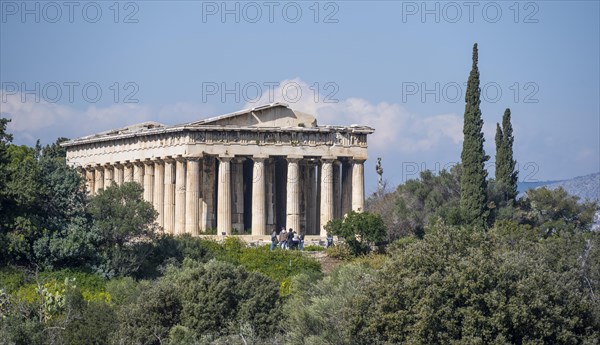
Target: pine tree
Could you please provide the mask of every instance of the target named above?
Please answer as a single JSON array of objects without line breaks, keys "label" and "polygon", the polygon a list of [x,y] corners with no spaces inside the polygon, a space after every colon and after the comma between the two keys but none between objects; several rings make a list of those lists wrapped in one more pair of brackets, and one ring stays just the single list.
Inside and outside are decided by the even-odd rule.
[{"label": "pine tree", "polygon": [[513,148],[514,138],[512,132],[511,115],[511,111],[507,108],[504,113],[502,123],[502,130],[497,123],[496,144],[496,187],[501,197],[501,204],[513,203],[517,195],[517,183],[518,171],[516,171],[516,162],[513,158]]},{"label": "pine tree", "polygon": [[461,194],[460,205],[464,219],[468,224],[485,226],[488,214],[487,205],[487,172],[485,169],[485,162],[490,158],[485,154],[484,147],[484,138],[482,130],[483,124],[482,116],[480,108],[480,86],[479,73],[477,65],[478,61],[478,51],[477,44],[473,45],[472,69],[469,76],[465,99],[466,103],[464,117],[464,125],[463,129],[464,137],[463,146],[461,156],[462,167],[461,184]]}]

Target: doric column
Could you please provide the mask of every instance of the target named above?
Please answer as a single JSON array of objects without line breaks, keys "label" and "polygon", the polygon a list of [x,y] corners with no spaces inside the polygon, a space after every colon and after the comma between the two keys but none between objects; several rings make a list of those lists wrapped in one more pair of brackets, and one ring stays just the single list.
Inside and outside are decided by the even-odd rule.
[{"label": "doric column", "polygon": [[237,230],[240,235],[244,230],[244,196],[243,163],[246,158],[237,157],[232,159],[231,163],[232,192],[232,227]]},{"label": "doric column", "polygon": [[275,198],[276,192],[275,169],[275,165],[273,159],[267,159],[264,163],[265,186],[266,210],[266,221],[268,227],[273,227],[276,225],[275,212]]},{"label": "doric column", "polygon": [[186,219],[185,232],[194,236],[199,235],[199,222],[200,200],[200,157],[189,157],[187,160],[186,189]]},{"label": "doric column", "polygon": [[186,218],[185,220],[186,202],[186,160],[183,158],[177,158],[176,161],[175,198],[175,234],[177,235],[185,233],[185,226]]},{"label": "doric column", "polygon": [[169,158],[164,160],[164,223],[163,227],[166,233],[174,234],[175,224],[175,216],[174,218],[175,210],[175,161]]},{"label": "doric column", "polygon": [[120,186],[123,184],[124,180],[124,169],[123,165],[117,162],[114,166],[114,183]]},{"label": "doric column", "polygon": [[287,229],[292,228],[295,232],[300,232],[300,219],[299,192],[300,178],[299,165],[300,157],[287,157],[288,166],[287,167],[287,184],[286,221],[286,225]]},{"label": "doric column", "polygon": [[155,162],[154,169],[154,177],[153,200],[153,205],[158,214],[157,218],[157,222],[160,227],[164,227],[164,195],[165,183],[164,179],[165,171],[164,163],[159,160]]},{"label": "doric column", "polygon": [[152,203],[153,201],[154,174],[154,162],[147,159],[144,163],[144,174],[143,183],[144,191],[143,196],[145,201]]},{"label": "doric column", "polygon": [[134,171],[133,164],[129,162],[126,162],[124,165],[124,182],[133,182],[134,180],[133,178],[134,174],[133,169]]},{"label": "doric column", "polygon": [[333,163],[333,180],[332,178],[333,184],[333,196],[334,218],[336,219],[342,217],[341,210],[341,195],[340,172],[340,165],[341,167],[340,161],[336,160]]},{"label": "doric column", "polygon": [[89,195],[94,195],[95,191],[94,185],[95,183],[94,169],[90,167],[86,167],[86,190]]},{"label": "doric column", "polygon": [[95,193],[93,194],[98,194],[99,191],[104,189],[104,169],[100,166],[99,165],[95,167],[95,184],[94,182]]},{"label": "doric column", "polygon": [[305,210],[306,214],[306,234],[317,234],[317,207],[318,209],[316,187],[317,187],[316,174],[316,164],[308,160],[305,167],[306,171],[306,177],[304,181]]},{"label": "doric column", "polygon": [[253,157],[252,204],[252,236],[267,235],[266,222],[265,195],[265,171],[264,167],[265,157]]},{"label": "doric column", "polygon": [[353,162],[352,175],[352,210],[359,212],[364,212],[364,160],[359,160],[355,159]]},{"label": "doric column", "polygon": [[334,210],[333,203],[333,169],[332,165],[333,159],[322,159],[321,182],[320,219],[320,236],[326,236],[327,233],[325,229],[325,225],[331,220],[333,219],[333,214]]},{"label": "doric column", "polygon": [[138,161],[134,163],[133,164],[133,181],[139,183],[142,187],[144,186],[143,179],[144,175],[143,168],[143,163],[142,163]]},{"label": "doric column", "polygon": [[215,201],[216,175],[216,162],[214,157],[210,156],[205,156],[202,163],[202,172],[201,176],[202,180],[201,187],[202,192],[201,213],[201,230],[204,232],[215,228],[215,213],[216,205]]},{"label": "doric column", "polygon": [[107,163],[104,167],[104,187],[105,189],[113,185],[113,169],[112,165],[108,164]]},{"label": "doric column", "polygon": [[342,206],[341,211],[343,215],[347,214],[352,208],[352,164],[345,160],[342,164]]},{"label": "doric column", "polygon": [[219,157],[218,182],[218,194],[217,217],[217,230],[220,236],[223,232],[227,235],[231,235],[231,186],[230,165],[231,157]]}]

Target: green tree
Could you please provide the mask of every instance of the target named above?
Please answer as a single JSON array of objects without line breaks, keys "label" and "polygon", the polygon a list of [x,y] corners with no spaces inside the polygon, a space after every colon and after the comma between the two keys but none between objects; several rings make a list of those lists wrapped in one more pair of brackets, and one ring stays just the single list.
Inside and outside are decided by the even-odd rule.
[{"label": "green tree", "polygon": [[523,201],[521,211],[519,215],[519,220],[523,223],[529,224],[540,231],[543,237],[565,231],[571,232],[576,231],[589,231],[593,223],[595,213],[599,209],[599,205],[595,202],[589,201],[582,202],[579,197],[570,195],[561,187],[556,189],[549,189],[545,187],[534,189],[527,191],[527,198]]},{"label": "green tree", "polygon": [[517,195],[517,185],[518,171],[516,171],[516,162],[513,158],[513,146],[514,140],[511,119],[511,111],[507,108],[504,113],[502,123],[502,129],[497,123],[496,136],[496,146],[495,181],[497,192],[501,198],[499,207],[509,204],[513,204]]},{"label": "green tree", "polygon": [[143,188],[135,182],[127,182],[120,186],[113,185],[101,191],[89,201],[89,212],[93,220],[91,230],[97,234],[99,241],[97,249],[101,252],[103,264],[98,268],[101,273],[107,276],[134,274],[139,270],[147,256],[151,253],[152,245],[155,238],[156,225],[154,222],[157,216],[152,204],[143,199]]},{"label": "green tree", "polygon": [[472,68],[468,80],[465,99],[466,103],[464,117],[464,125],[463,129],[464,137],[463,146],[461,156],[462,173],[461,178],[461,193],[460,204],[464,220],[469,224],[480,226],[485,226],[488,214],[487,207],[487,189],[485,163],[489,158],[485,153],[483,146],[485,141],[482,130],[483,124],[482,116],[480,108],[480,86],[478,64],[478,51],[477,44],[473,45]]},{"label": "green tree", "polygon": [[[0,215],[4,215],[5,213],[4,209],[7,197],[7,186],[9,175],[8,168],[8,164],[10,160],[7,151],[7,147],[12,140],[12,135],[7,132],[7,125],[12,120],[5,118],[0,118]],[[0,216],[0,236],[2,236],[4,223],[4,217]]]},{"label": "green tree", "polygon": [[357,340],[354,332],[356,332],[358,316],[367,312],[363,309],[366,305],[362,302],[368,294],[368,289],[376,276],[376,270],[365,265],[352,263],[338,266],[328,275],[321,280],[317,280],[307,275],[301,275],[294,277],[290,298],[284,307],[288,322],[294,326],[287,330],[287,344],[346,344],[350,345],[361,344]]},{"label": "green tree", "polygon": [[281,317],[278,284],[258,272],[248,272],[241,267],[228,263],[213,260],[206,264],[200,265],[189,262],[180,273],[173,276],[172,280],[175,285],[180,287],[182,308],[181,315],[181,325],[196,333],[198,336],[203,335],[217,337],[237,332],[241,325],[248,324],[260,338],[268,338],[277,331],[277,326]]},{"label": "green tree", "polygon": [[365,254],[369,252],[372,245],[385,240],[386,236],[386,230],[385,225],[382,219],[379,215],[368,212],[359,212],[351,211],[342,219],[334,219],[328,222],[325,227],[329,235],[338,236],[342,237],[355,255]]},{"label": "green tree", "polygon": [[[370,297],[365,303],[372,307],[356,319],[357,331],[356,343],[398,343],[421,344],[478,343],[507,344],[594,343],[599,325],[593,295],[583,282],[579,257],[588,249],[584,238],[567,238],[563,241],[530,239],[526,234],[530,231],[527,227],[498,231],[492,229],[486,233],[438,224],[429,229],[423,240],[412,242],[393,252],[391,258],[368,290]],[[587,257],[592,261],[596,254],[590,253]]]},{"label": "green tree", "polygon": [[117,313],[118,317],[118,324],[119,330],[112,335],[113,343],[120,344],[161,344],[168,338],[168,334],[171,328],[180,322],[181,304],[179,292],[176,286],[174,286],[166,279],[162,279],[154,282],[147,282],[141,286],[139,294],[136,299],[129,304],[122,305]]},{"label": "green tree", "polygon": [[[404,235],[415,235],[422,238],[426,226],[440,218],[451,224],[459,224],[461,221],[459,204],[460,198],[460,176],[461,172],[460,165],[455,165],[450,172],[443,170],[437,175],[428,170],[421,172],[419,180],[410,180],[396,189],[394,202],[395,208],[395,219]],[[388,230],[388,239],[393,240],[400,238],[389,233],[390,226],[386,223]]]}]

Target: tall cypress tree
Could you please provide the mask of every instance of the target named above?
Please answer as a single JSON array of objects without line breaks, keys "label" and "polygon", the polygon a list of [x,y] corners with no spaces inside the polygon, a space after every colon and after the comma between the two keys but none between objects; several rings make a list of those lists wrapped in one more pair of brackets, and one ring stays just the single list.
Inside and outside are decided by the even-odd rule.
[{"label": "tall cypress tree", "polygon": [[469,224],[485,226],[488,214],[487,205],[487,172],[485,169],[485,162],[490,158],[485,154],[484,147],[484,138],[482,130],[483,124],[482,116],[480,108],[480,84],[478,66],[478,48],[476,43],[473,47],[472,64],[472,69],[469,76],[465,99],[466,104],[465,108],[463,133],[464,137],[463,146],[461,156],[462,167],[461,182],[461,195],[460,204],[464,220]]},{"label": "tall cypress tree", "polygon": [[518,171],[516,171],[516,162],[513,158],[513,146],[514,140],[511,119],[511,111],[507,108],[504,113],[502,123],[502,130],[497,123],[496,144],[496,187],[502,199],[501,202],[505,204],[513,202],[517,195],[517,185]]}]

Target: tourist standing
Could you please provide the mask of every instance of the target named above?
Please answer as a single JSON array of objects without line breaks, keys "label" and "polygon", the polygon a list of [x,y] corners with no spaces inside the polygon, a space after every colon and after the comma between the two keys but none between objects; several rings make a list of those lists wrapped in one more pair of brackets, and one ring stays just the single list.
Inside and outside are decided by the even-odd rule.
[{"label": "tourist standing", "polygon": [[289,228],[287,236],[287,249],[292,249],[290,248],[293,244],[293,242],[294,232],[292,228]]},{"label": "tourist standing", "polygon": [[285,229],[286,228],[282,228],[282,229],[279,235],[279,242],[281,249],[286,249],[287,233]]},{"label": "tourist standing", "polygon": [[271,236],[271,242],[270,251],[271,251],[276,247],[278,242],[277,233],[275,228],[274,227]]},{"label": "tourist standing", "polygon": [[303,251],[304,249],[304,244],[305,234],[303,233],[299,236],[300,242],[300,250]]}]

